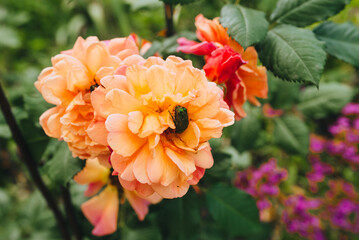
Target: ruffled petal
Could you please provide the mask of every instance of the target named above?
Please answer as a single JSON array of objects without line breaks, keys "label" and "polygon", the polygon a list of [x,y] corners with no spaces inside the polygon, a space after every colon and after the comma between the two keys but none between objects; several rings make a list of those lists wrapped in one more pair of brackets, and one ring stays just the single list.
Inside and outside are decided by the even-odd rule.
[{"label": "ruffled petal", "polygon": [[126,115],[118,114],[111,114],[107,119],[105,123],[106,127],[109,132],[108,136],[107,141],[110,147],[117,153],[123,156],[130,156],[136,152],[147,140],[140,138],[131,132],[128,128],[128,119]]},{"label": "ruffled petal", "polygon": [[114,233],[117,228],[117,221],[119,205],[118,193],[116,187],[112,186],[113,185],[108,185],[99,195],[94,197],[82,204],[81,209],[85,216],[90,222],[94,227],[92,234],[96,236],[102,236]]}]

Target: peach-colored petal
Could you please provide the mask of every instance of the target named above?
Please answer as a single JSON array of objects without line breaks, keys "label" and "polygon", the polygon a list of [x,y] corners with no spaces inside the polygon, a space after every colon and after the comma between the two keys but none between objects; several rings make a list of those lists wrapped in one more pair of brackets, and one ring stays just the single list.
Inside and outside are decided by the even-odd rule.
[{"label": "peach-colored petal", "polygon": [[126,92],[120,89],[112,89],[111,91],[107,93],[106,98],[112,105],[114,110],[112,110],[117,112],[115,113],[127,114],[130,112],[135,111],[141,108],[141,105],[139,101]]},{"label": "peach-colored petal", "polygon": [[[184,95],[187,95],[189,91],[190,91],[194,89],[200,89],[205,87],[206,83],[205,73],[204,72],[194,68],[188,67],[186,67],[181,75],[180,73],[177,82],[176,80],[175,93],[180,93]],[[190,79],[195,79],[191,81],[187,80]]]},{"label": "peach-colored petal", "polygon": [[200,139],[200,130],[195,122],[190,122],[186,130],[182,133],[178,134],[173,138],[173,142],[175,143],[177,147],[188,150],[196,148],[198,146]]},{"label": "peach-colored petal", "polygon": [[130,156],[134,153],[145,143],[145,139],[140,138],[135,135],[129,130],[127,125],[128,119],[126,115],[118,114],[112,114],[107,118],[106,123],[106,127],[109,132],[108,136],[107,141],[110,147],[119,154],[125,156]]},{"label": "peach-colored petal", "polygon": [[122,187],[127,190],[132,191],[136,191],[140,197],[144,198],[149,196],[153,194],[154,192],[154,191],[151,185],[145,184],[143,184],[136,180],[132,181],[126,181],[119,177],[119,180]]},{"label": "peach-colored petal", "polygon": [[228,109],[222,108],[221,108],[215,117],[215,119],[217,119],[219,120],[223,127],[226,127],[234,124],[234,113]]},{"label": "peach-colored petal", "polygon": [[147,170],[148,176],[151,182],[154,183],[159,183],[162,185],[167,186],[175,180],[178,174],[178,169],[176,166],[169,158],[165,153],[162,145],[158,144],[154,150],[153,155],[153,157],[148,159],[147,164]]},{"label": "peach-colored petal", "polygon": [[197,120],[195,119],[208,118],[212,118],[218,113],[220,104],[220,88],[219,90],[215,83],[208,83],[207,91],[199,91],[197,97],[194,101],[190,102],[190,104],[188,108],[188,114],[190,114],[191,118],[192,119]]},{"label": "peach-colored petal", "polygon": [[153,184],[153,188],[161,197],[165,198],[169,198],[169,199],[181,197],[187,192],[189,187],[189,183],[180,179],[176,179],[176,181],[172,182],[170,185],[166,186],[159,184]]},{"label": "peach-colored petal", "polygon": [[103,63],[106,62],[109,57],[109,53],[103,43],[98,42],[92,44],[87,48],[85,53],[85,57],[87,60],[87,65],[90,71],[94,74],[99,70],[102,65],[103,67]]},{"label": "peach-colored petal", "polygon": [[130,66],[132,65],[141,63],[145,61],[146,60],[142,57],[138,55],[132,55],[130,56],[125,58],[121,63],[121,65]]},{"label": "peach-colored petal", "polygon": [[117,152],[112,152],[110,158],[111,164],[113,168],[117,173],[118,175],[121,171],[122,173],[122,162],[126,162],[130,160],[130,158],[128,157],[123,157],[123,156],[116,153]]},{"label": "peach-colored petal", "polygon": [[118,174],[121,179],[128,181],[134,181],[136,179],[133,172],[133,167],[134,163],[133,161],[130,161],[126,162],[122,162],[123,166],[123,167],[122,171]]},{"label": "peach-colored petal", "polygon": [[100,83],[102,78],[105,78],[112,75],[115,71],[115,68],[113,67],[102,67],[95,73],[94,80],[96,80],[96,83]]},{"label": "peach-colored petal", "polygon": [[138,47],[137,47],[135,42],[129,37],[127,38],[116,38],[111,40],[108,47],[109,47],[109,51],[111,54],[112,55],[117,55],[122,59],[126,59],[124,58],[128,55],[122,54],[120,53],[124,51],[125,50],[131,50],[132,54],[138,54]]},{"label": "peach-colored petal", "polygon": [[148,68],[154,65],[164,65],[165,61],[161,58],[152,56],[148,58],[147,58],[145,62],[143,64],[144,67]]},{"label": "peach-colored petal", "polygon": [[97,181],[99,182],[95,182],[89,183],[87,188],[85,192],[84,191],[84,196],[88,197],[92,196],[98,192],[105,184],[101,181]]},{"label": "peach-colored petal", "polygon": [[81,206],[82,211],[87,219],[94,225],[94,229],[92,230],[92,234],[97,236],[101,236],[110,234],[115,232],[117,228],[117,220],[119,205],[118,193],[116,187],[112,186],[113,185],[108,185],[99,195],[92,198],[86,202]]},{"label": "peach-colored petal", "polygon": [[94,82],[90,80],[91,78],[87,70],[84,66],[78,65],[76,65],[71,68],[68,72],[67,77],[67,89],[70,91],[74,92],[80,90],[89,89],[92,84],[93,86]]},{"label": "peach-colored petal", "polygon": [[207,169],[212,167],[214,162],[213,157],[211,153],[211,149],[208,143],[208,141],[203,147],[202,149],[195,153],[190,153],[195,161],[195,165],[198,167],[202,168]]},{"label": "peach-colored petal", "polygon": [[150,89],[146,80],[146,70],[147,69],[142,66],[138,65],[134,65],[132,66],[127,68],[126,73],[128,83],[128,87],[130,94],[138,99],[140,99],[140,95],[146,94],[150,92]]},{"label": "peach-colored petal", "polygon": [[198,184],[199,180],[204,176],[205,170],[205,169],[198,167],[200,168],[197,168],[195,172],[194,171],[192,179],[188,181],[189,184],[194,185]]},{"label": "peach-colored petal", "polygon": [[144,198],[149,201],[153,204],[156,204],[160,202],[160,200],[161,202],[163,198],[155,192],[153,194],[146,197]]},{"label": "peach-colored petal", "polygon": [[165,148],[165,152],[168,157],[172,160],[185,175],[188,176],[194,172],[196,168],[194,159],[188,154],[182,154],[173,150],[169,148]]},{"label": "peach-colored petal", "polygon": [[155,65],[149,68],[146,74],[147,76],[147,83],[149,87],[152,91],[155,97],[159,98],[160,99],[166,94],[172,94],[174,91],[175,85],[174,81],[168,81],[168,79],[174,79],[175,75],[166,68],[161,66]]},{"label": "peach-colored petal", "polygon": [[53,107],[55,108],[51,108],[45,112],[40,116],[40,124],[48,136],[56,138],[60,138],[61,134],[61,127],[60,119],[63,115],[64,109],[60,107]]},{"label": "peach-colored petal", "polygon": [[222,134],[222,131],[223,127],[220,121],[216,119],[203,118],[196,121],[196,125],[197,123],[199,130],[200,128],[200,141],[203,142],[207,141],[212,138],[220,138]]},{"label": "peach-colored petal", "polygon": [[107,140],[108,132],[105,125],[105,121],[93,121],[88,127],[86,131],[90,138],[94,141],[105,146],[107,146],[108,145]]},{"label": "peach-colored petal", "polygon": [[135,211],[139,219],[139,220],[143,221],[148,212],[148,207],[151,203],[151,202],[138,196],[138,194],[134,191],[129,191],[125,190],[125,196],[126,198],[129,202],[132,207]]},{"label": "peach-colored petal", "polygon": [[143,124],[139,134],[138,135],[139,137],[144,138],[149,136],[154,133],[160,134],[161,133],[162,133],[161,129],[161,124],[159,118],[157,114],[151,114],[147,116],[146,116],[143,122]]},{"label": "peach-colored petal", "polygon": [[158,134],[153,134],[148,137],[149,147],[150,149],[154,149],[156,147],[160,140],[160,135]]},{"label": "peach-colored petal", "polygon": [[63,103],[64,101],[65,103],[69,100],[67,99],[71,99],[71,93],[67,91],[66,84],[66,80],[63,76],[59,75],[52,75],[43,80],[42,79],[43,83],[42,83],[40,92],[41,92],[43,97],[47,102],[52,104],[59,105]]},{"label": "peach-colored petal", "polygon": [[95,182],[102,182],[103,184],[107,183],[110,172],[110,169],[105,167],[99,163],[98,159],[96,158],[92,158],[94,159],[88,159],[86,160],[86,164],[84,168],[74,176],[74,181],[75,181],[80,184],[87,184]]},{"label": "peach-colored petal", "polygon": [[135,158],[134,161],[133,171],[136,178],[139,182],[144,183],[150,183],[150,181],[147,174],[147,165],[148,159],[150,159],[152,158],[151,153],[148,146],[146,144],[139,152]]},{"label": "peach-colored petal", "polygon": [[143,123],[144,116],[143,116],[142,112],[138,111],[133,111],[135,112],[130,112],[128,115],[128,127],[131,131],[132,133],[137,134],[141,128]]},{"label": "peach-colored petal", "polygon": [[101,83],[107,91],[105,92],[110,92],[108,91],[117,88],[115,89],[120,89],[126,91],[128,91],[127,82],[127,80],[125,76],[117,75],[112,75],[108,76],[101,78]]}]

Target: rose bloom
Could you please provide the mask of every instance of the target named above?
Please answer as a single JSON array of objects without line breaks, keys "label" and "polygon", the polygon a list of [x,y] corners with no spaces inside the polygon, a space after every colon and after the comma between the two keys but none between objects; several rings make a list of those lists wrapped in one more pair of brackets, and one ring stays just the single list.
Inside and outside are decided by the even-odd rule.
[{"label": "rose bloom", "polygon": [[[111,169],[102,165],[97,158],[95,158],[86,160],[86,166],[73,178],[78,184],[89,185],[84,195],[88,197],[93,196],[92,198],[82,204],[81,209],[87,219],[95,226],[92,232],[93,235],[100,236],[111,234],[115,232],[117,228],[117,221],[120,202],[124,202],[126,198],[132,207],[134,209],[140,220],[144,220],[144,219],[148,212],[148,205],[158,203],[162,199],[159,195],[155,193],[146,198],[142,198],[134,191],[124,190],[121,196],[122,199],[119,199],[119,191],[116,185],[117,179],[113,185],[111,179],[110,170]],[[100,191],[105,185],[105,189],[95,196],[94,195]]]},{"label": "rose bloom", "polygon": [[131,191],[135,190],[142,196],[147,196],[157,192],[162,198],[172,198],[184,196],[190,185],[196,185],[204,173],[204,171],[213,165],[213,161],[208,140],[212,138],[220,138],[223,127],[234,124],[234,115],[223,100],[223,91],[213,83],[207,81],[204,72],[193,67],[191,61],[185,61],[177,57],[171,56],[164,60],[158,57],[150,57],[141,64],[137,64],[117,72],[122,74],[104,77],[101,81],[101,86],[91,93],[91,97],[97,119],[90,131],[90,136],[101,144],[110,146],[113,151],[111,158],[111,163],[123,187]]},{"label": "rose bloom", "polygon": [[52,66],[44,69],[39,76],[35,85],[46,101],[57,106],[46,111],[40,118],[40,123],[45,132],[48,136],[64,140],[68,145],[74,156],[84,159],[96,157],[100,157],[105,161],[110,153],[107,146],[96,143],[87,135],[87,129],[94,117],[94,112],[92,107],[90,94],[100,83],[100,79],[105,75],[113,73],[116,69],[131,62],[134,58],[138,57],[138,48],[132,37],[124,38],[118,38],[107,41],[100,41],[95,37],[89,37],[85,40],[79,36],[72,50],[67,50],[52,58]]},{"label": "rose bloom", "polygon": [[237,42],[230,38],[225,28],[219,22],[219,17],[212,20],[207,19],[200,13],[195,20],[195,24],[197,28],[196,34],[201,43],[189,40],[185,38],[179,38],[178,41],[179,46],[177,50],[186,53],[200,55],[204,55],[206,63],[203,68],[207,76],[210,80],[220,84],[224,83],[227,89],[225,100],[231,108],[232,106],[237,120],[246,116],[243,105],[247,100],[258,107],[260,104],[256,97],[263,98],[267,98],[267,94],[268,90],[266,68],[262,66],[257,66],[257,53],[254,47],[249,47],[245,50]]}]

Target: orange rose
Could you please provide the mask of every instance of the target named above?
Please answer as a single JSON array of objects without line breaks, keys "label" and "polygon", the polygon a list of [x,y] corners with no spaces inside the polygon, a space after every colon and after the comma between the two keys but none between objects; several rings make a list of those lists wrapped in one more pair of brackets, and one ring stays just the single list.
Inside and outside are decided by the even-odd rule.
[{"label": "orange rose", "polygon": [[52,66],[43,70],[35,83],[36,88],[40,91],[46,101],[56,105],[44,113],[40,118],[40,123],[47,135],[67,142],[74,157],[79,157],[83,159],[99,157],[105,162],[110,153],[106,145],[99,144],[93,141],[87,134],[87,129],[94,118],[94,113],[91,101],[90,92],[100,85],[100,79],[104,76],[112,73],[138,57],[142,59],[138,54],[138,49],[132,37],[126,38],[119,38],[101,42],[95,37],[90,37],[85,40],[79,37],[74,45],[73,49],[65,51],[58,55],[52,58]]},{"label": "orange rose", "polygon": [[186,61],[170,55],[165,61],[158,57],[151,57],[141,64],[133,65],[127,68],[125,75],[107,76],[101,80],[101,85],[92,94],[92,101],[98,103],[94,105],[95,113],[99,118],[93,129],[93,140],[109,145],[113,150],[111,157],[112,166],[118,175],[121,184],[126,190],[135,191],[142,196],[148,196],[156,192],[163,198],[172,198],[184,196],[190,185],[197,184],[204,173],[204,169],[208,169],[213,165],[213,161],[208,140],[212,138],[217,138],[221,136],[223,127],[233,124],[234,120],[234,115],[223,100],[223,91],[213,83],[208,82],[203,71],[198,70],[192,66],[191,61]]},{"label": "orange rose", "polygon": [[208,79],[219,83],[224,82],[227,88],[225,100],[230,107],[233,107],[237,120],[247,115],[243,109],[243,104],[248,100],[254,105],[259,106],[260,104],[256,97],[263,98],[267,98],[268,89],[267,84],[266,68],[262,66],[257,66],[257,53],[254,47],[250,47],[245,50],[235,41],[229,37],[226,30],[219,22],[218,18],[211,20],[207,19],[201,14],[196,17],[195,24],[197,28],[196,34],[201,43],[199,43],[182,38],[177,39],[179,46],[177,50],[186,53],[190,53],[198,55],[205,55],[206,65],[204,66]]}]

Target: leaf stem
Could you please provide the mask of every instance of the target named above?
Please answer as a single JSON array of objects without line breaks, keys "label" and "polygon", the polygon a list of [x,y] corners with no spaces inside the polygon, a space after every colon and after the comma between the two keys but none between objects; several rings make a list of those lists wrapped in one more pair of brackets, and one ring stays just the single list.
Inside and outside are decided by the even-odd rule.
[{"label": "leaf stem", "polygon": [[20,152],[20,156],[23,162],[28,170],[33,181],[45,199],[49,208],[50,208],[54,215],[61,233],[64,240],[71,240],[71,237],[66,226],[66,224],[62,214],[56,203],[56,202],[51,193],[44,183],[38,170],[36,162],[33,158],[25,140],[22,134],[14,116],[11,110],[10,104],[6,97],[5,93],[0,82],[0,106],[6,121],[10,128],[13,137],[18,147]]},{"label": "leaf stem", "polygon": [[63,199],[65,207],[66,214],[69,221],[70,227],[74,235],[76,240],[81,240],[83,239],[81,229],[78,223],[77,223],[75,214],[72,203],[69,189],[69,185],[68,182],[64,188],[62,185],[61,190]]},{"label": "leaf stem", "polygon": [[166,37],[170,37],[170,36],[174,35],[175,31],[174,32],[173,15],[173,5],[171,4],[165,3],[164,5],[165,13],[166,27],[167,25]]}]

